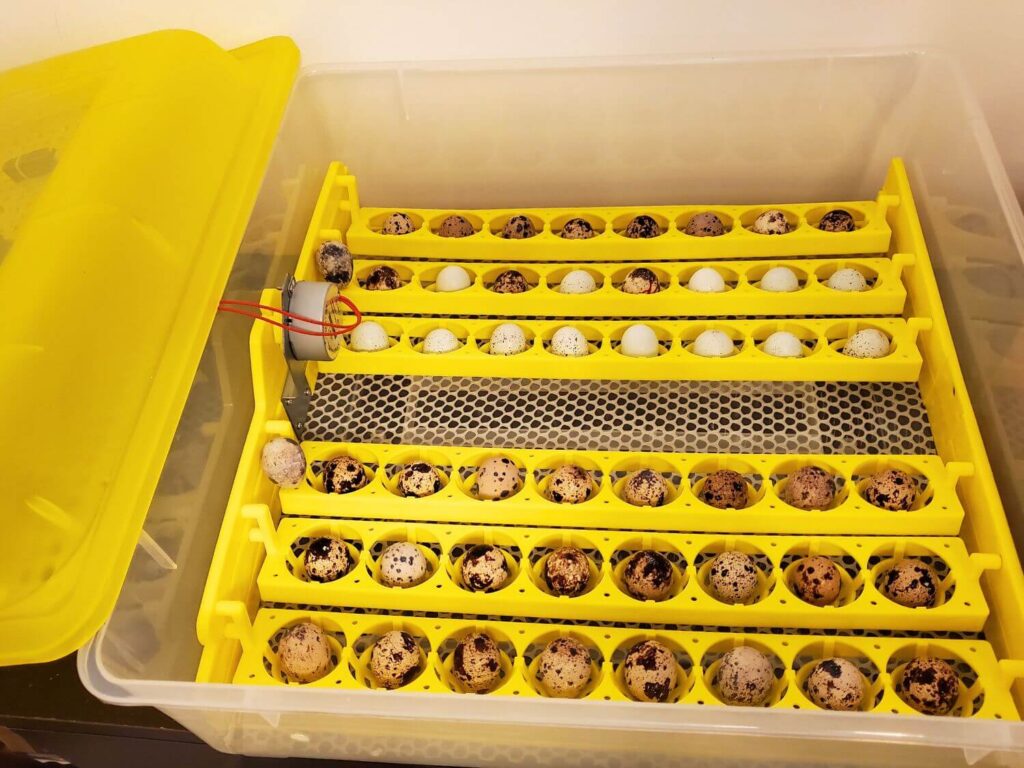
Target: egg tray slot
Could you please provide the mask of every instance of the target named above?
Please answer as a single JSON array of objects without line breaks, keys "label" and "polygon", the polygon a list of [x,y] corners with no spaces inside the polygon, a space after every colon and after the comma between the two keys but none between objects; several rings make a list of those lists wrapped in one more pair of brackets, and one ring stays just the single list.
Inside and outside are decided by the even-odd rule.
[{"label": "egg tray slot", "polygon": [[[356,255],[417,258],[436,257],[465,261],[670,261],[674,260],[887,253],[892,232],[885,218],[888,209],[899,204],[898,196],[880,193],[875,201],[864,201],[753,205],[698,205],[450,210],[396,207],[372,208],[359,205],[356,179],[338,162],[330,165],[301,255],[306,260],[320,241],[342,238]],[[722,220],[726,233],[716,237],[689,236],[683,231],[694,214],[712,211]],[[763,235],[749,229],[760,214],[774,207],[784,212],[791,231],[785,234]],[[816,228],[824,213],[839,208],[853,215],[857,229],[851,232],[827,232]],[[655,218],[664,234],[649,238],[627,238],[623,233],[628,223],[638,214]],[[507,220],[521,213],[531,218],[537,235],[523,239],[506,239],[499,236]],[[461,215],[473,225],[474,234],[459,238],[438,236],[439,223],[451,214]],[[558,236],[563,224],[573,218],[586,218],[597,234],[586,240],[571,240]],[[382,221],[393,212],[403,212],[411,218],[415,230],[403,235],[381,234]]]},{"label": "egg tray slot", "polygon": [[[457,371],[460,375],[476,377],[551,377],[567,379],[816,381],[917,381],[923,361],[917,346],[917,334],[931,325],[925,318],[673,321],[668,319],[647,323],[660,341],[656,357],[630,357],[621,353],[621,337],[632,322],[514,320],[526,337],[527,349],[512,355],[489,354],[491,333],[502,323],[494,320],[394,318],[364,315],[364,321],[378,322],[388,335],[388,347],[369,352],[351,349],[351,334],[344,335],[336,359],[316,364],[320,373],[444,375]],[[857,330],[878,329],[891,340],[890,354],[880,358],[857,358],[841,353],[844,344]],[[587,338],[589,353],[578,357],[559,356],[550,351],[552,335],[567,324],[579,330]],[[732,340],[732,352],[723,357],[702,357],[692,351],[694,340],[705,330],[720,330]],[[763,352],[764,339],[780,329],[792,333],[804,344],[802,357],[776,357]],[[423,353],[423,340],[429,331],[440,328],[451,330],[462,346],[445,354]]]},{"label": "egg tray slot", "polygon": [[[364,312],[400,315],[476,315],[534,317],[582,317],[600,315],[624,317],[736,316],[877,315],[901,315],[907,295],[900,276],[904,267],[914,261],[911,255],[897,254],[892,258],[870,258],[656,263],[648,267],[657,277],[661,290],[650,294],[627,294],[621,288],[624,278],[636,265],[586,263],[574,264],[457,264],[468,272],[473,284],[463,290],[446,292],[436,290],[437,275],[447,264],[432,262],[390,262],[360,259],[355,262],[354,279],[344,291]],[[773,292],[760,288],[760,279],[770,268],[784,266],[794,271],[800,286],[793,292]],[[867,278],[869,289],[859,292],[834,290],[825,283],[837,269],[855,268]],[[686,285],[694,272],[709,267],[722,274],[726,288],[720,293],[691,291]],[[562,294],[558,289],[563,276],[579,268],[593,276],[598,289],[586,294]],[[366,277],[380,265],[388,265],[400,275],[403,285],[395,290],[366,290]],[[531,288],[523,293],[497,293],[491,288],[497,276],[510,269],[519,270]],[[298,272],[313,280],[322,279],[314,267],[305,270]]]},{"label": "egg tray slot", "polygon": [[[406,611],[425,611],[610,622],[788,628],[981,631],[989,612],[979,582],[982,571],[999,568],[999,556],[980,553],[968,554],[959,538],[931,538],[732,536],[622,531],[465,526],[284,517],[275,532],[269,507],[253,504],[242,510],[268,552],[257,581],[262,599],[268,602]],[[906,556],[927,562],[939,577],[934,607],[904,607],[885,596],[880,587],[891,565]],[[717,554],[734,549],[749,555],[756,569],[757,589],[744,603],[719,600],[708,580],[712,560]],[[839,595],[833,604],[824,608],[802,601],[791,588],[800,557],[824,555],[836,565],[842,581]],[[623,577],[628,558],[644,549],[662,553],[673,567],[667,596],[659,601],[637,599],[630,594]],[[583,594],[573,597],[556,595],[543,578],[547,556],[560,547],[577,547],[587,554],[592,570]],[[415,585],[402,588],[382,584],[379,559],[385,547],[399,541],[417,545],[429,565],[429,575]],[[471,591],[462,578],[461,563],[466,553],[479,544],[502,548],[510,578],[495,591]],[[304,557],[311,541],[323,535],[344,540],[352,566],[337,580],[321,583],[307,577]]]},{"label": "egg tray slot", "polygon": [[840,656],[854,663],[865,677],[864,712],[922,716],[895,693],[906,663],[914,657],[933,656],[947,660],[960,676],[959,699],[949,716],[1019,720],[1009,689],[1015,678],[1024,677],[1024,664],[1015,660],[999,660],[985,641],[893,638],[835,637],[807,634],[776,635],[601,627],[419,617],[393,617],[337,612],[263,608],[251,624],[241,604],[223,606],[231,615],[231,633],[241,641],[243,651],[232,682],[245,685],[294,686],[283,673],[276,651],[284,630],[306,620],[317,625],[327,634],[335,666],[327,675],[303,688],[376,690],[378,696],[390,693],[379,688],[369,668],[372,644],[387,631],[407,631],[418,643],[421,651],[420,674],[397,691],[439,694],[467,692],[452,672],[452,652],[459,641],[472,632],[484,632],[492,638],[500,651],[500,678],[495,688],[485,695],[543,698],[550,695],[537,676],[537,658],[548,642],[560,637],[573,637],[589,650],[592,663],[591,679],[579,697],[596,704],[605,701],[632,701],[623,679],[622,662],[631,647],[645,640],[657,640],[671,651],[676,661],[678,682],[665,704],[727,706],[718,693],[715,677],[722,655],[736,646],[750,646],[769,656],[776,679],[763,706],[787,709],[818,709],[806,694],[806,679],[817,661]]},{"label": "egg tray slot", "polygon": [[[305,442],[302,446],[309,463],[305,482],[295,489],[281,489],[280,500],[284,514],[325,518],[352,518],[555,527],[734,533],[909,535],[958,535],[964,512],[955,488],[959,477],[973,473],[970,463],[945,463],[935,456],[692,454],[461,448],[320,442]],[[819,466],[836,476],[833,507],[825,510],[802,510],[785,503],[780,495],[790,473],[809,465]],[[871,505],[861,493],[870,476],[889,467],[906,471],[918,485],[917,499],[910,510],[890,511]],[[706,475],[720,469],[733,469],[747,479],[750,505],[743,509],[717,509],[701,501],[698,495]],[[544,494],[548,477],[557,467],[574,463],[591,473],[596,488],[588,500],[578,504],[558,504]],[[488,502],[477,497],[477,469],[489,458],[501,456],[510,459],[520,477],[520,490],[504,499]],[[363,464],[366,485],[347,494],[326,494],[319,470],[325,460],[347,454]],[[627,474],[646,468],[661,474],[668,486],[667,502],[658,507],[630,505],[620,494]],[[398,489],[398,473],[404,465],[421,462],[432,464],[442,472],[445,482],[439,491],[423,498],[403,497]],[[288,423],[278,423],[270,429],[287,435]]]}]

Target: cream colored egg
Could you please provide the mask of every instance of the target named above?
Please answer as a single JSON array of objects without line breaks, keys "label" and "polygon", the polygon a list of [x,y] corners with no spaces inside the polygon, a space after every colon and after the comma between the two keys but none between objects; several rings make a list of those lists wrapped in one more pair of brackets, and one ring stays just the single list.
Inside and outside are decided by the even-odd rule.
[{"label": "cream colored egg", "polygon": [[595,291],[597,287],[594,277],[590,273],[585,270],[580,269],[571,271],[562,278],[559,287],[559,291],[564,294],[585,294]]},{"label": "cream colored egg", "polygon": [[876,329],[869,328],[858,331],[848,339],[842,350],[843,355],[858,358],[879,358],[887,356],[890,352],[891,346],[888,336]]},{"label": "cream colored egg", "polygon": [[350,333],[350,340],[351,348],[356,351],[369,352],[387,349],[391,344],[386,330],[378,323],[371,321],[364,321]]},{"label": "cream colored egg", "polygon": [[431,330],[424,338],[422,349],[424,353],[431,354],[444,354],[458,349],[461,345],[458,339],[452,331],[440,328]]},{"label": "cream colored egg", "polygon": [[763,275],[759,283],[760,289],[771,292],[792,292],[799,290],[799,280],[795,272],[787,266],[778,266],[770,269]]},{"label": "cream colored egg", "polygon": [[687,284],[688,289],[695,292],[708,293],[723,292],[726,288],[724,279],[718,271],[709,267],[705,267],[697,270],[690,278]]},{"label": "cream colored egg", "polygon": [[564,326],[555,331],[551,339],[550,350],[554,354],[567,357],[579,357],[586,356],[590,351],[586,337],[582,332],[572,326]]},{"label": "cream colored egg", "polygon": [[514,355],[524,352],[528,347],[528,341],[523,329],[513,323],[505,323],[496,327],[491,335],[489,349],[491,355]]},{"label": "cream colored egg", "polygon": [[725,357],[731,355],[736,351],[732,340],[726,333],[719,330],[708,329],[697,336],[692,345],[692,351],[699,356],[708,357]]},{"label": "cream colored egg", "polygon": [[450,265],[443,268],[438,274],[435,283],[435,289],[439,292],[454,292],[462,290],[469,287],[472,283],[472,279],[468,272],[462,267],[457,265]]},{"label": "cream colored egg", "polygon": [[826,282],[827,287],[835,290],[851,292],[865,291],[868,287],[867,282],[862,273],[853,268],[842,268],[833,273]]},{"label": "cream colored egg", "polygon": [[790,332],[782,331],[778,331],[773,333],[764,340],[763,351],[768,354],[777,357],[785,357],[798,358],[802,356],[804,348],[799,338]]},{"label": "cream colored egg", "polygon": [[619,349],[622,354],[633,357],[656,357],[659,353],[659,340],[654,330],[644,324],[633,324],[626,329],[622,336]]}]

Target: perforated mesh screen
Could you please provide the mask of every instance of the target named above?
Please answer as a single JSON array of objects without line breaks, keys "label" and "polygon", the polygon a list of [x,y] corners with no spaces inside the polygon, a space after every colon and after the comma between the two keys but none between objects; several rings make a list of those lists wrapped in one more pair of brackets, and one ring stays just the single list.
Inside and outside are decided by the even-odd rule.
[{"label": "perforated mesh screen", "polygon": [[612,380],[503,379],[326,374],[319,377],[304,436],[308,440],[374,443],[553,449],[732,453],[799,453],[934,454],[936,450],[918,386],[912,383],[624,381]]}]

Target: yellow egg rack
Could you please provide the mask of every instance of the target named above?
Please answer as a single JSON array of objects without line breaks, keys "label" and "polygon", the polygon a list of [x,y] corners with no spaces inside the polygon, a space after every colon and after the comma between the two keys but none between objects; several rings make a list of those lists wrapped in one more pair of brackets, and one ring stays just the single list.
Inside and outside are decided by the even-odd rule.
[{"label": "yellow egg rack", "polygon": [[[620,338],[632,322],[594,320],[575,322],[524,320],[514,321],[523,331],[529,345],[524,352],[510,355],[489,354],[491,332],[504,321],[463,319],[424,319],[367,315],[362,319],[379,323],[388,335],[390,347],[370,352],[353,350],[347,334],[335,359],[317,364],[317,371],[371,374],[448,375],[457,370],[462,376],[588,379],[805,381],[916,381],[923,363],[916,342],[918,333],[931,325],[926,318],[850,318],[779,320],[713,320],[691,321],[660,320],[648,323],[660,340],[660,354],[651,358],[628,357],[619,351]],[[841,353],[844,344],[857,330],[878,329],[891,339],[891,352],[882,358],[856,358]],[[578,328],[589,341],[590,352],[583,357],[562,357],[549,351],[551,336],[566,324]],[[703,357],[692,352],[693,341],[703,330],[721,330],[733,340],[735,351],[727,357]],[[804,355],[799,358],[775,357],[763,352],[763,342],[771,333],[781,330],[789,331],[804,342]],[[444,327],[460,339],[461,348],[445,354],[422,353],[422,342],[427,332]],[[264,303],[274,300],[274,291],[264,295]]]},{"label": "yellow egg rack", "polygon": [[[392,611],[458,611],[471,614],[654,624],[860,629],[980,632],[989,612],[978,582],[982,572],[999,568],[1000,557],[981,553],[968,554],[960,539],[929,537],[805,537],[696,534],[491,526],[472,526],[287,517],[275,531],[270,509],[263,505],[252,505],[242,510],[268,553],[256,582],[263,599],[275,603],[381,609]],[[935,607],[905,608],[884,596],[878,585],[895,560],[914,556],[932,564],[940,578]],[[707,581],[712,557],[729,549],[747,553],[757,566],[758,592],[744,604],[719,601]],[[670,596],[659,602],[634,599],[623,586],[622,573],[630,553],[651,549],[663,553],[674,567]],[[828,556],[838,567],[843,585],[833,606],[819,607],[803,602],[792,590],[793,569],[800,556]],[[543,579],[544,562],[552,550],[565,546],[580,547],[591,559],[591,577],[585,592],[573,598],[552,594]],[[482,543],[503,548],[510,577],[500,590],[487,593],[470,591],[461,579],[460,563],[467,549]],[[431,566],[428,578],[407,588],[388,587],[379,580],[379,557],[385,545],[401,541],[417,544]],[[345,575],[333,582],[317,583],[305,577],[304,552],[311,539],[325,534],[345,540],[353,564]]]},{"label": "yellow egg rack", "polygon": [[[718,259],[884,253],[889,249],[891,230],[885,215],[898,198],[882,192],[874,201],[764,205],[712,205],[452,210],[433,209],[360,207],[355,177],[340,163],[330,165],[310,227],[318,242],[343,237],[355,255],[418,258],[428,255],[452,261],[493,261],[497,262],[538,261],[568,262],[587,261],[669,261],[687,259]],[[694,237],[683,232],[693,214],[710,210],[718,215],[728,231],[719,237]],[[772,207],[784,211],[791,231],[780,235],[760,235],[749,229],[759,215]],[[839,208],[851,213],[858,228],[852,232],[823,232],[816,227],[824,213]],[[513,241],[498,236],[506,221],[517,213],[529,216],[537,232],[535,237]],[[654,238],[634,239],[621,234],[632,218],[645,213],[656,220],[664,233]],[[472,223],[476,233],[465,238],[445,238],[435,234],[442,220],[452,214],[460,214]],[[564,223],[575,216],[588,220],[598,234],[587,240],[566,240],[557,235]],[[405,235],[384,235],[380,231],[383,220],[394,211],[405,212],[417,229]],[[301,257],[308,258],[311,247],[308,239]]]},{"label": "yellow egg rack", "polygon": [[[473,285],[458,292],[436,291],[437,274],[452,262],[356,260],[354,281],[342,291],[365,313],[380,314],[457,316],[464,315],[568,317],[585,317],[597,314],[622,317],[738,316],[877,315],[902,313],[907,294],[900,277],[904,267],[914,262],[911,254],[897,254],[890,258],[853,257],[838,259],[808,259],[654,263],[648,266],[658,277],[661,291],[649,295],[625,294],[620,288],[624,277],[638,265],[587,263],[562,263],[486,264],[467,262],[456,264],[468,271]],[[772,292],[759,288],[759,280],[770,268],[784,266],[796,272],[801,288],[792,292]],[[869,289],[861,292],[838,291],[827,287],[826,281],[836,270],[854,267],[869,280]],[[721,293],[703,293],[690,290],[686,284],[697,269],[711,267],[723,275],[727,288]],[[368,273],[384,264],[397,271],[404,285],[388,292],[363,288]],[[586,270],[594,279],[598,289],[588,294],[562,294],[558,289],[562,277],[576,269]],[[522,294],[501,294],[489,289],[497,275],[512,268],[523,274],[531,288]],[[304,279],[321,279],[313,262],[299,263],[296,273]]]},{"label": "yellow egg rack", "polygon": [[[972,466],[961,463],[944,464],[937,456],[690,454],[459,448],[353,443],[307,442],[302,445],[309,464],[306,481],[297,488],[280,490],[280,503],[284,514],[333,518],[365,518],[413,521],[672,531],[751,533],[957,535],[964,513],[955,489],[960,478],[972,474]],[[802,510],[785,503],[779,495],[789,474],[807,465],[818,465],[835,475],[838,487],[833,507],[826,510]],[[923,489],[910,511],[891,511],[872,506],[860,493],[869,475],[887,468],[900,468],[915,478]],[[697,497],[705,475],[719,469],[732,469],[747,477],[751,505],[743,509],[719,510],[706,504]],[[521,491],[499,501],[484,501],[475,496],[476,467],[495,455],[509,457],[520,471]],[[598,484],[590,500],[577,504],[557,504],[545,496],[547,474],[563,464],[576,464],[589,471]],[[364,464],[368,481],[364,487],[344,495],[326,493],[314,466],[325,460],[347,453]],[[653,469],[665,477],[670,489],[668,502],[658,507],[636,507],[620,497],[625,474],[642,469]],[[439,493],[423,498],[402,497],[397,490],[397,472],[403,465],[422,461],[436,465],[448,480]],[[288,424],[267,425],[271,431],[287,432]]]},{"label": "yellow egg rack", "polygon": [[[818,659],[845,657],[862,670],[866,692],[861,710],[868,712],[921,716],[895,693],[907,661],[918,656],[934,656],[948,661],[961,677],[959,698],[950,716],[1015,720],[1019,719],[1008,687],[1024,675],[1024,663],[1013,660],[999,660],[985,641],[927,638],[863,637],[802,634],[784,635],[589,626],[547,623],[377,615],[278,608],[261,608],[251,624],[243,604],[230,602],[221,607],[243,650],[231,680],[240,685],[289,686],[275,652],[276,641],[284,629],[307,620],[319,626],[327,635],[335,666],[327,676],[302,687],[316,689],[379,689],[368,667],[372,644],[384,632],[408,631],[421,646],[421,674],[397,691],[455,695],[467,692],[451,672],[451,654],[458,640],[473,632],[487,633],[500,648],[500,682],[487,696],[545,697],[549,695],[536,676],[536,658],[547,643],[559,637],[573,637],[589,649],[592,659],[592,676],[580,697],[592,701],[633,701],[623,680],[621,663],[629,649],[643,640],[655,640],[669,648],[676,660],[678,682],[664,705],[724,706],[714,681],[722,654],[742,644],[766,653],[774,666],[776,681],[762,706],[789,709],[817,709],[806,693],[805,681]],[[217,671],[202,666],[199,680],[218,679]]]}]

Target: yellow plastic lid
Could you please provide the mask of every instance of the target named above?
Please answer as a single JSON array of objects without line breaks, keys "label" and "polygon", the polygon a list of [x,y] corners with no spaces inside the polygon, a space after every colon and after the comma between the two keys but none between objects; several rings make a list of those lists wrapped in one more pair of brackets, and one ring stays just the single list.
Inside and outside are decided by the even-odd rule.
[{"label": "yellow plastic lid", "polygon": [[298,66],[298,52],[291,40],[275,37],[229,52],[193,32],[165,31],[104,45],[0,74],[0,293],[6,322],[0,348],[0,665],[44,661],[69,653],[84,643],[110,614],[128,566],[259,187]]}]

